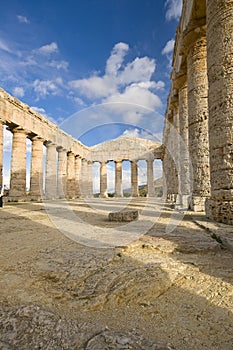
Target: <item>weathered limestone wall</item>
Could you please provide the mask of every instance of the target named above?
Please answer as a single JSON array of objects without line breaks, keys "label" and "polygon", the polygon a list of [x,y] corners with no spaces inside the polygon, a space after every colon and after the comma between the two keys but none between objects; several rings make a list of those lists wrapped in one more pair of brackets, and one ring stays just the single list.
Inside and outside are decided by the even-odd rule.
[{"label": "weathered limestone wall", "polygon": [[[169,171],[175,162],[178,173],[178,192],[183,207],[188,206],[190,197],[190,208],[196,211],[202,211],[206,209],[207,216],[221,222],[233,224],[233,110],[233,57],[232,53],[233,47],[233,0],[184,0],[182,12],[179,25],[177,29],[172,66],[170,95],[168,99],[164,131],[164,142],[165,150],[163,159],[165,174],[169,179]],[[169,158],[167,150],[173,149],[172,128],[167,126],[170,121],[171,115],[173,115],[173,124],[177,130],[181,139],[176,151],[178,153]],[[174,98],[178,94],[178,104],[179,124],[174,113]],[[169,183],[167,187],[169,192],[171,187]]]}]

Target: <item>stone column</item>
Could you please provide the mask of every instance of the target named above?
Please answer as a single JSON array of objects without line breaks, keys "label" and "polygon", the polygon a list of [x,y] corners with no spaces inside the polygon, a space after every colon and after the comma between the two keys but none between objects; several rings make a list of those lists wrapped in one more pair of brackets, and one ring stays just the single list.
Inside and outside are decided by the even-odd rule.
[{"label": "stone column", "polygon": [[173,118],[172,120],[172,124],[170,132],[171,149],[172,153],[171,154],[173,162],[172,163],[176,175],[176,179],[175,176],[172,180],[173,184],[174,182],[172,197],[172,201],[176,203],[176,208],[180,208],[182,206],[181,197],[181,176],[180,155],[180,140],[179,135],[180,131],[179,114],[178,97],[177,94],[175,98],[174,96],[175,102],[171,103],[170,105],[172,109]]},{"label": "stone column", "polygon": [[135,161],[131,161],[131,196],[134,197],[138,197],[139,194],[138,189],[138,169],[137,162]]},{"label": "stone column", "polygon": [[67,186],[66,197],[70,199],[74,199],[76,190],[75,189],[76,184],[75,181],[75,156],[73,152],[68,152],[67,157]]},{"label": "stone column", "polygon": [[87,179],[88,175],[88,171],[87,166],[88,166],[87,161],[86,159],[82,159],[81,164],[81,171],[80,184],[81,194],[83,198],[88,197],[88,183]]},{"label": "stone column", "polygon": [[36,136],[31,139],[32,143],[31,154],[31,161],[30,182],[30,194],[31,198],[36,200],[40,199],[43,194],[43,144],[44,140],[41,138],[37,136]]},{"label": "stone column", "polygon": [[100,196],[101,198],[105,198],[108,197],[107,188],[107,163],[105,162],[101,162],[100,165]]},{"label": "stone column", "polygon": [[87,195],[89,198],[93,197],[93,183],[92,176],[93,178],[92,170],[93,172],[92,163],[93,162],[89,161],[87,163]]},{"label": "stone column", "polygon": [[46,143],[46,164],[45,185],[45,198],[48,199],[55,199],[57,195],[57,175],[56,177],[57,171],[57,156],[56,145],[49,141],[49,142]]},{"label": "stone column", "polygon": [[210,148],[211,193],[211,197],[206,203],[206,210],[207,216],[217,221],[228,224],[233,224],[233,102],[233,82],[232,59],[233,35],[232,25],[233,13],[233,4],[232,0],[225,1],[215,0],[207,0],[207,60],[209,88],[208,98],[209,104],[209,126]]},{"label": "stone column", "polygon": [[13,136],[12,145],[11,168],[10,190],[9,195],[10,199],[21,200],[25,199],[26,193],[26,138],[27,132],[19,127],[17,127],[12,130]]},{"label": "stone column", "polygon": [[0,186],[4,185],[3,184],[3,125],[0,120]]},{"label": "stone column", "polygon": [[75,195],[78,199],[79,198],[81,197],[80,186],[81,169],[81,158],[80,156],[76,156],[75,159]]},{"label": "stone column", "polygon": [[189,148],[191,165],[193,168],[193,188],[191,202],[191,208],[195,211],[203,211],[205,200],[210,194],[210,183],[209,160],[209,149],[208,126],[208,103],[207,99],[208,91],[207,70],[206,63],[206,40],[205,33],[194,39],[190,46],[187,57],[187,71],[188,89],[189,133]]},{"label": "stone column", "polygon": [[66,197],[67,185],[67,150],[61,147],[57,148],[58,154],[57,175],[57,197],[61,199]]},{"label": "stone column", "polygon": [[118,197],[123,197],[122,182],[122,162],[121,160],[119,161],[115,161],[115,196]]},{"label": "stone column", "polygon": [[147,159],[147,182],[148,192],[147,196],[150,197],[154,197],[155,195],[154,181],[153,166],[153,159],[149,159],[148,161]]},{"label": "stone column", "polygon": [[189,154],[189,143],[188,120],[188,106],[187,83],[187,76],[183,77],[183,78],[179,88],[179,130],[180,138],[179,142],[180,164],[180,173],[179,180],[180,184],[179,189],[180,200],[182,208],[188,209],[189,205],[190,195],[190,177]]},{"label": "stone column", "polygon": [[163,163],[162,162],[163,170],[163,195],[164,199],[168,202],[172,202],[177,192],[178,186],[177,178],[177,173],[174,160],[173,160],[172,156],[174,152],[173,147],[172,148],[173,143],[171,135],[172,135],[173,121],[173,115],[169,109],[167,109],[166,114],[164,128],[163,140],[164,148],[162,159]]}]

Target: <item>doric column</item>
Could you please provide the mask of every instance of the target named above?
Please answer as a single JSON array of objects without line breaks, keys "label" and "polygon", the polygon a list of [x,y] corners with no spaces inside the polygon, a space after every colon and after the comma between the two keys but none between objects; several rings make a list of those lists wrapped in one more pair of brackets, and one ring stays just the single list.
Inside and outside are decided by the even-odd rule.
[{"label": "doric column", "polygon": [[67,150],[61,147],[57,148],[58,154],[57,175],[57,194],[58,198],[62,198],[61,199],[66,197],[67,185]]},{"label": "doric column", "polygon": [[92,163],[93,162],[89,161],[87,163],[87,188],[88,190],[87,194],[89,198],[93,197],[93,181],[92,179],[93,175],[92,171],[93,171]]},{"label": "doric column", "polygon": [[105,198],[108,197],[107,190],[107,163],[105,162],[101,162],[100,165],[100,196],[101,198]]},{"label": "doric column", "polygon": [[187,77],[183,76],[180,82],[179,87],[179,132],[180,136],[179,145],[180,163],[179,174],[180,172],[179,179],[179,192],[180,200],[182,207],[186,209],[189,207],[190,193],[190,177],[189,154],[189,144],[188,121],[188,106],[187,83]]},{"label": "doric column", "polygon": [[66,194],[67,198],[72,199],[76,198],[75,197],[75,184],[76,186],[75,179],[75,156],[73,152],[68,152],[67,157],[67,189]]},{"label": "doric column", "polygon": [[[209,161],[209,149],[208,126],[208,103],[207,99],[208,91],[208,87],[206,61],[206,38],[204,32],[190,43],[190,45],[187,57],[187,73],[188,89],[189,133],[189,148],[191,165],[193,168],[193,177],[191,207],[194,211],[203,211],[205,200],[210,194],[210,184]],[[202,28],[199,28],[201,33]]]},{"label": "doric column", "polygon": [[154,197],[155,195],[154,181],[153,166],[153,159],[148,159],[147,162],[147,182],[148,192],[147,196],[150,197]]},{"label": "doric column", "polygon": [[37,136],[36,136],[31,139],[32,143],[31,152],[31,160],[30,181],[30,196],[34,198],[35,199],[40,199],[43,194],[43,144],[44,140],[41,138]]},{"label": "doric column", "polygon": [[115,196],[118,197],[123,197],[122,182],[122,162],[121,160],[119,161],[115,161]]},{"label": "doric column", "polygon": [[138,191],[138,169],[137,162],[135,161],[131,161],[131,193],[132,197],[138,197],[139,192]]},{"label": "doric column", "polygon": [[12,145],[11,168],[10,190],[9,197],[17,199],[24,199],[26,194],[26,138],[27,132],[21,128],[17,127],[12,130],[13,136]]},{"label": "doric column", "polygon": [[80,156],[76,156],[75,159],[75,195],[77,198],[81,197],[80,186],[81,169],[81,158]]},{"label": "doric column", "polygon": [[45,185],[45,197],[48,199],[55,199],[57,195],[57,175],[56,177],[57,171],[57,166],[56,162],[57,160],[57,156],[56,145],[51,142],[47,142],[46,145],[46,164]]},{"label": "doric column", "polygon": [[87,161],[86,159],[82,159],[81,162],[81,171],[80,184],[81,194],[83,198],[88,197],[88,183],[87,179],[88,175],[88,166]]},{"label": "doric column", "polygon": [[207,216],[217,221],[229,224],[233,224],[233,130],[233,89],[232,58],[233,36],[232,24],[233,12],[233,1],[207,0],[207,60],[209,88],[208,98],[209,104],[209,129],[211,185],[211,199],[207,200],[206,205],[206,210]]},{"label": "doric column", "polygon": [[174,152],[173,145],[173,136],[174,132],[173,121],[173,114],[168,108],[166,113],[164,129],[163,144],[164,144],[163,161],[162,165],[163,167],[163,193],[164,199],[170,202],[175,202],[177,191],[178,193],[178,183],[177,179],[178,179],[177,171],[173,157]]},{"label": "doric column", "polygon": [[0,120],[0,186],[4,185],[3,184],[3,125]]}]

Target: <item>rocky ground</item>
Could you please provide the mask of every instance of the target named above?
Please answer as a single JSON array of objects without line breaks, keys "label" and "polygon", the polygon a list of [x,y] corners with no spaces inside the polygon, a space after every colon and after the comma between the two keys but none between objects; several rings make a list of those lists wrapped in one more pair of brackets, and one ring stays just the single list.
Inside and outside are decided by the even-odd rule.
[{"label": "rocky ground", "polygon": [[[100,247],[96,242],[112,232],[121,234],[129,232],[119,223],[112,223],[107,221],[107,212],[111,207],[115,210],[125,202],[109,201],[109,205],[80,201],[68,202],[72,212],[83,221],[75,223],[68,213],[64,219],[66,230],[61,229],[62,213],[67,212],[62,203],[57,203],[57,209],[51,213],[51,208],[43,203],[18,203],[5,205],[0,214],[0,349],[52,349],[69,349],[107,350],[114,349],[153,350],[157,349],[196,350],[232,350],[233,338],[233,227],[209,222],[202,214],[182,213],[174,212],[169,206],[151,207],[143,213],[142,209],[146,207],[146,198],[135,202],[129,200],[125,205],[131,208],[138,209],[141,217],[132,229],[147,227],[146,234],[126,244],[124,240],[118,242],[117,247]],[[79,234],[85,226],[88,245],[83,245],[83,235],[80,240]],[[75,232],[78,236],[70,236],[69,231]]]}]

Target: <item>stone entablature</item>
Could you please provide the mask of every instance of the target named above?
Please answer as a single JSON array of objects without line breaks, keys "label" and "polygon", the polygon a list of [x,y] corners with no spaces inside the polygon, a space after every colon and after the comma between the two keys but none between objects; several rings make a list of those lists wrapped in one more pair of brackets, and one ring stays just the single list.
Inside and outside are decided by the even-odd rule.
[{"label": "stone entablature", "polygon": [[90,148],[90,152],[87,159],[93,162],[95,161],[100,162],[105,162],[121,160],[128,160],[133,161],[155,159],[161,159],[162,155],[162,150],[161,143],[156,142],[149,140],[124,136],[119,138],[96,145]]}]

